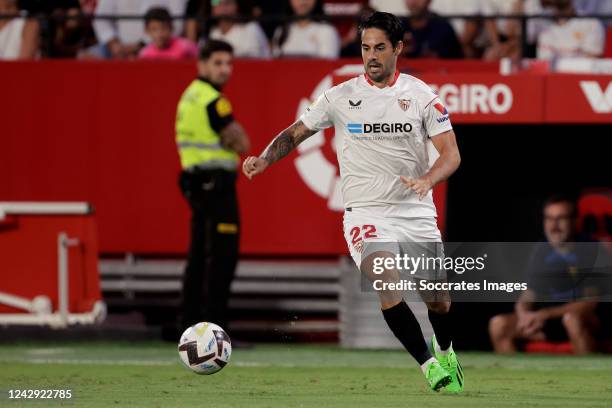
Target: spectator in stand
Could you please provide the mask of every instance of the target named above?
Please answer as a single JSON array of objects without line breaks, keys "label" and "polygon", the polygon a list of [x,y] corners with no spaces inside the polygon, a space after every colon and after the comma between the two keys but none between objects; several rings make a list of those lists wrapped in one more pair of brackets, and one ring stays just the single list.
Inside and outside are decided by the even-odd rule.
[{"label": "spectator in stand", "polygon": [[[484,59],[489,60],[494,60],[504,58],[515,58],[519,56],[521,51],[520,28],[520,21],[515,19],[501,18],[487,18],[484,24],[488,39],[489,45],[484,54]],[[483,16],[487,17],[496,16],[510,16],[517,13],[517,0],[481,0],[481,8]]]},{"label": "spectator in stand", "polygon": [[43,41],[40,52],[44,56],[54,58],[75,58],[80,50],[96,44],[95,36],[90,18],[83,16],[82,4],[91,5],[91,1],[81,0],[18,0],[19,9],[27,11],[29,15],[43,15],[47,18],[46,23],[42,24],[39,36]]},{"label": "spectator in stand", "polygon": [[[94,27],[99,44],[88,51],[87,56],[93,57],[122,59],[127,58],[136,58],[140,50],[148,40],[144,33],[142,21],[137,19],[121,20],[99,19],[94,19]],[[173,17],[183,17],[185,8],[186,0],[99,0],[95,16],[142,16],[150,9],[154,7],[165,7]],[[183,23],[179,20],[175,26],[175,34],[180,35],[183,29]]]},{"label": "spectator in stand", "polygon": [[[541,33],[553,24],[552,19],[542,18],[530,18],[527,22],[527,51],[522,56],[526,58],[535,58],[536,54],[536,49],[537,39]],[[515,0],[514,6],[513,10],[515,14],[528,16],[547,15],[552,15],[553,11],[552,4],[553,0]],[[518,33],[522,33],[521,22],[518,20],[512,20],[511,22],[514,26],[514,30]]]},{"label": "spectator in stand", "polygon": [[[280,14],[278,2],[274,2],[269,0],[253,0],[253,14],[255,18],[260,18],[263,16],[275,16]],[[268,19],[259,22],[266,35],[269,40],[273,37],[274,31],[278,25],[278,21],[274,21],[273,19]]]},{"label": "spectator in stand", "polygon": [[276,29],[273,38],[273,51],[275,56],[292,57],[337,58],[340,53],[340,39],[337,30],[331,25],[320,20],[324,14],[322,0],[289,0],[287,8],[289,16],[292,20]]},{"label": "spectator in stand", "polygon": [[[234,50],[234,56],[250,58],[269,58],[271,54],[270,50],[269,41],[260,25],[256,22],[246,20],[252,18],[254,8],[251,0],[189,0],[186,12],[188,19],[186,23],[186,35],[193,41],[207,37],[211,39],[220,40],[230,43]],[[203,22],[212,17],[214,26],[207,35]]]},{"label": "spectator in stand", "polygon": [[167,9],[163,8],[151,8],[145,15],[145,30],[152,42],[140,51],[139,57],[142,59],[170,59],[174,60],[183,59],[193,59],[197,58],[198,52],[197,46],[191,40],[179,37],[173,35],[173,31],[172,19]]},{"label": "spectator in stand", "polygon": [[[359,25],[358,21],[354,21],[345,36],[341,40],[341,57],[356,57],[361,56],[361,39],[359,35]],[[376,11],[372,8],[364,4],[361,7],[359,14],[359,20],[362,21],[364,20]]]},{"label": "spectator in stand", "polygon": [[83,18],[80,0],[55,0],[45,3],[50,8],[45,11],[50,17],[48,27],[48,37],[50,40],[46,53],[49,57],[56,58],[75,58],[78,54],[80,50],[95,44],[95,35],[90,21]]},{"label": "spectator in stand", "polygon": [[33,59],[37,57],[39,53],[39,23],[35,20],[26,18],[25,12],[20,12],[17,4],[17,0],[0,0],[0,15],[4,15],[9,17],[0,19],[0,60]]},{"label": "spectator in stand", "polygon": [[409,17],[404,20],[406,31],[404,39],[404,55],[413,58],[463,58],[463,53],[462,48],[450,23],[445,19],[430,11],[429,8],[431,0],[406,0],[406,5],[409,11]]},{"label": "spectator in stand", "polygon": [[185,11],[185,37],[196,43],[198,42],[199,38],[203,36],[205,21],[210,18],[210,0],[188,0]]},{"label": "spectator in stand", "polygon": [[[464,55],[468,58],[474,58],[478,56],[476,41],[481,31],[481,22],[477,19],[469,19],[453,18],[450,22],[454,29],[457,37],[462,46]],[[480,0],[432,0],[430,8],[432,12],[436,13],[442,16],[459,15],[479,17],[481,12]]]},{"label": "spectator in stand", "polygon": [[[520,56],[528,58],[535,58],[537,37],[554,23],[551,19],[543,18],[530,18],[527,22],[527,48],[524,55],[520,42],[522,31],[522,25],[520,19],[500,19],[496,21],[490,20],[485,24],[489,42],[488,49],[485,55],[485,59],[497,59],[505,57],[516,58]],[[513,0],[501,2],[494,0],[482,0],[483,4],[483,13],[487,15],[501,14],[526,16],[530,17],[542,15],[548,15],[552,16],[554,0]]]},{"label": "spectator in stand", "polygon": [[[256,22],[252,21],[248,22],[241,22],[240,19],[248,19],[253,17],[253,7],[251,1],[241,0],[213,0],[204,2],[211,5],[210,13],[214,20],[214,25],[209,34],[209,38],[224,41],[232,45],[235,57],[260,58],[269,58],[271,54],[268,40],[260,25]],[[205,15],[210,14],[205,12]]]},{"label": "spectator in stand", "polygon": [[598,19],[578,18],[572,0],[554,0],[554,14],[556,18],[553,25],[540,34],[537,47],[537,55],[538,59],[550,59],[562,57],[590,57],[594,58],[601,57],[603,53],[605,44],[605,32],[602,24]]}]

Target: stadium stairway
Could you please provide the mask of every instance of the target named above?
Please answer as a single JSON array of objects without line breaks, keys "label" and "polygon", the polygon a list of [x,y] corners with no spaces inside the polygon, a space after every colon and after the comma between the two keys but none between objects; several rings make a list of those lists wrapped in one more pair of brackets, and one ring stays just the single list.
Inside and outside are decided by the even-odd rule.
[{"label": "stadium stairway", "polygon": [[[362,291],[360,287],[360,274],[351,261],[343,258],[322,261],[310,260],[244,260],[239,262],[235,279],[231,286],[229,331],[238,333],[241,339],[275,341],[340,341],[342,346],[353,348],[399,348],[400,344],[388,330],[381,316],[376,293]],[[182,275],[185,265],[184,261],[139,259],[128,257],[124,259],[101,259],[99,266],[103,296],[109,310],[109,315],[138,311],[144,315],[146,324],[151,326],[172,324],[176,318],[180,297]],[[413,304],[413,309],[427,337],[432,333],[424,304]]]},{"label": "stadium stairway", "polygon": [[[230,308],[231,317],[230,330],[244,337],[271,340],[298,340],[305,337],[309,340],[336,340],[338,331],[339,287],[340,270],[338,261],[240,261],[231,287]],[[147,325],[171,324],[177,314],[180,300],[181,282],[185,262],[176,260],[140,260],[129,257],[124,260],[101,260],[99,266],[103,296],[111,313],[143,312]]]}]

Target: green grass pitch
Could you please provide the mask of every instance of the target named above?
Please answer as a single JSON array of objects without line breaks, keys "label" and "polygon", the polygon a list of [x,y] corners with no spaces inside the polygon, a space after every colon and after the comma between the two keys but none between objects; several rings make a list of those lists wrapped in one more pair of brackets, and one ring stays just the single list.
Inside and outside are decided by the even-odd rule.
[{"label": "green grass pitch", "polygon": [[[406,353],[399,351],[349,351],[330,346],[264,345],[248,350],[234,350],[230,364],[219,373],[209,376],[200,376],[192,373],[180,364],[175,346],[163,343],[35,343],[19,345],[0,345],[0,407],[39,407],[46,406],[105,407],[121,406],[132,407],[309,407],[324,408],[347,407],[436,407],[612,407],[612,358],[607,356],[573,357],[522,355],[508,357],[482,353],[459,353],[465,373],[466,391],[459,396],[429,391],[419,369]],[[71,389],[74,397],[70,400],[20,401],[8,399],[8,389]]]}]

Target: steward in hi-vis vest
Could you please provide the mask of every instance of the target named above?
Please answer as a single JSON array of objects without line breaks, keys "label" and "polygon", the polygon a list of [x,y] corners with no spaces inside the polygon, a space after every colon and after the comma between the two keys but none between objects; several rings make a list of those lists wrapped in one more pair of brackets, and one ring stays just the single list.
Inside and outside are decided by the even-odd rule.
[{"label": "steward in hi-vis vest", "polygon": [[230,284],[233,278],[238,258],[239,226],[238,206],[235,185],[240,153],[245,153],[249,148],[249,140],[243,129],[234,119],[230,102],[222,95],[221,90],[231,76],[233,52],[232,47],[225,42],[211,40],[202,49],[198,66],[198,77],[185,90],[178,104],[176,120],[176,141],[182,169],[179,181],[180,188],[192,210],[191,241],[183,283],[182,320],[183,329],[200,321],[213,322],[227,329],[227,308]]}]

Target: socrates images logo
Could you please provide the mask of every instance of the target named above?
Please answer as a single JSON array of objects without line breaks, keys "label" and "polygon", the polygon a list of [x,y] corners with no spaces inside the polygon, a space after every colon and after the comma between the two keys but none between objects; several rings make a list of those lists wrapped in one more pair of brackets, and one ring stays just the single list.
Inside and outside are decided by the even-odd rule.
[{"label": "socrates images logo", "polygon": [[[298,155],[294,162],[299,175],[305,184],[318,196],[327,200],[327,208],[336,211],[343,211],[340,179],[336,158],[334,157],[342,142],[342,135],[336,135],[332,127],[326,132],[322,131],[312,136],[299,145],[297,149]],[[363,64],[350,64],[337,69],[324,77],[316,86],[310,96],[301,99],[296,115],[296,119],[302,115],[317,97],[334,85],[334,77],[342,77],[343,80],[363,74]],[[428,150],[434,154],[430,158],[430,165],[436,160],[434,147],[429,145]]]}]

